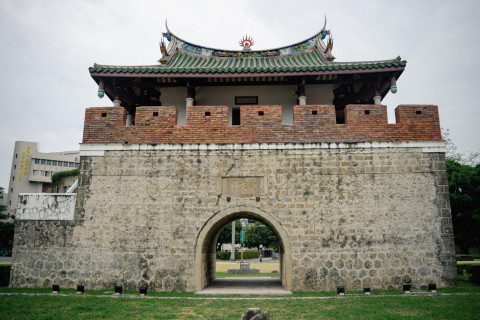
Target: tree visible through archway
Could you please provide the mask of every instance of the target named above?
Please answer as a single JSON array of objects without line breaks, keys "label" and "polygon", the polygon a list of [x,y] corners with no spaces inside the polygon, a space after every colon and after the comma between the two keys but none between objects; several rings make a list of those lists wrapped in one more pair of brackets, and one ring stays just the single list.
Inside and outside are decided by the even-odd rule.
[{"label": "tree visible through archway", "polygon": [[[250,251],[254,250],[271,252],[279,253],[279,243],[276,235],[269,227],[259,221],[244,219],[239,219],[235,221],[236,228],[235,229],[235,241],[237,248],[243,244],[243,246],[246,250]],[[231,238],[232,228],[231,224],[227,224],[221,231],[217,240],[216,252],[223,252],[231,250]],[[244,239],[243,243],[241,241],[241,231],[244,231]],[[225,256],[225,253],[219,256]],[[221,250],[226,247],[227,249]]]}]

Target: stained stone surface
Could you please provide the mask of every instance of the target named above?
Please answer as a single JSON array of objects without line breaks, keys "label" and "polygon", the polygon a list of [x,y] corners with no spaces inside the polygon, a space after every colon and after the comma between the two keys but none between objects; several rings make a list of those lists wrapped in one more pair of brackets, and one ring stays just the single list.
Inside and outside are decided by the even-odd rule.
[{"label": "stained stone surface", "polygon": [[[424,153],[421,148],[369,148],[352,147],[345,149],[255,150],[211,150],[105,151],[104,156],[81,156],[80,179],[74,221],[16,221],[12,269],[10,287],[46,287],[54,283],[71,288],[83,283],[87,289],[103,289],[121,285],[129,291],[146,285],[151,290],[194,291],[198,284],[195,275],[201,267],[195,263],[196,247],[202,244],[197,241],[202,228],[217,213],[236,206],[253,207],[270,214],[286,231],[284,242],[290,244],[291,268],[288,290],[303,291],[335,290],[340,284],[348,290],[360,290],[366,286],[375,289],[400,289],[403,283],[412,283],[414,289],[434,281],[440,287],[456,285],[455,255],[444,153]],[[226,182],[235,184],[227,198],[222,192]],[[254,190],[251,197],[241,190],[242,185]],[[228,181],[224,177],[242,178]]]}]

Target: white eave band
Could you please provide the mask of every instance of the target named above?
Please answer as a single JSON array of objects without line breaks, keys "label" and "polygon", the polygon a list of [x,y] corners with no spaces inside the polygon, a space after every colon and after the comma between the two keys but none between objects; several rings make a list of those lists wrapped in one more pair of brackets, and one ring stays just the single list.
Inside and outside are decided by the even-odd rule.
[{"label": "white eave band", "polygon": [[445,141],[424,142],[422,141],[404,141],[402,142],[381,142],[337,143],[333,142],[329,143],[324,142],[320,143],[224,143],[201,143],[195,144],[193,143],[149,144],[80,144],[80,156],[104,156],[105,151],[190,151],[195,150],[199,151],[206,150],[210,151],[221,150],[297,150],[320,149],[362,149],[393,148],[421,148],[423,153],[446,153]]}]

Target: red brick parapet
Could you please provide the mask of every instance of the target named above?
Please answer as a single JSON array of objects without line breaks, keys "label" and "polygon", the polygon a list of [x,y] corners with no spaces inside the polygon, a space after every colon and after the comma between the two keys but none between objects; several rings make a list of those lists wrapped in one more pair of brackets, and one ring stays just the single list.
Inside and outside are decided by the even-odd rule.
[{"label": "red brick parapet", "polygon": [[192,106],[187,109],[187,126],[176,126],[177,110],[172,106],[159,106],[137,107],[135,117],[135,126],[125,127],[127,112],[123,107],[86,108],[83,140],[84,144],[126,143],[130,144],[185,143],[286,143],[341,142],[404,141],[442,141],[437,105],[400,105],[395,110],[396,124],[388,124],[386,105],[347,105],[345,109],[345,124],[336,124],[334,105],[302,105],[294,106],[293,125],[282,125],[282,106],[269,105],[267,106],[241,106],[241,124],[234,126],[228,124],[229,113],[227,106]]}]

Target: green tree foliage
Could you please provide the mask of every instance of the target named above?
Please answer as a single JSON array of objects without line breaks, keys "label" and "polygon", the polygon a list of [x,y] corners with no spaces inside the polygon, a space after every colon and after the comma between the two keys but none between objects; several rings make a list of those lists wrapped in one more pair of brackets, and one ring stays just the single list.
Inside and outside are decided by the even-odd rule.
[{"label": "green tree foliage", "polygon": [[262,244],[264,248],[273,248],[277,253],[279,247],[277,238],[271,229],[265,225],[259,222],[255,222],[254,224],[250,224],[245,230],[245,246],[249,248],[255,248],[253,247],[259,248],[260,244]]},{"label": "green tree foliage", "polygon": [[[9,216],[3,213],[6,209],[6,206],[2,205],[0,207],[0,255],[10,254],[12,250],[14,231],[14,223],[1,221],[9,218]],[[0,187],[0,195],[3,195],[3,189],[4,188]]]},{"label": "green tree foliage", "polygon": [[63,171],[57,172],[51,176],[52,184],[52,188],[56,186],[62,178],[70,176],[78,176],[79,174],[79,169],[72,169],[74,170]]},{"label": "green tree foliage", "polygon": [[474,166],[463,164],[453,160],[447,160],[446,164],[449,183],[450,198],[455,239],[456,246],[459,246],[461,253],[467,254],[471,247],[480,247],[480,163]]},{"label": "green tree foliage", "polygon": [[[232,228],[232,224],[233,223],[229,222],[220,233],[216,244],[216,250],[218,253],[221,249],[221,245],[226,244],[231,244]],[[240,243],[240,232],[242,228],[240,220],[236,220],[235,223],[235,243]]]}]

